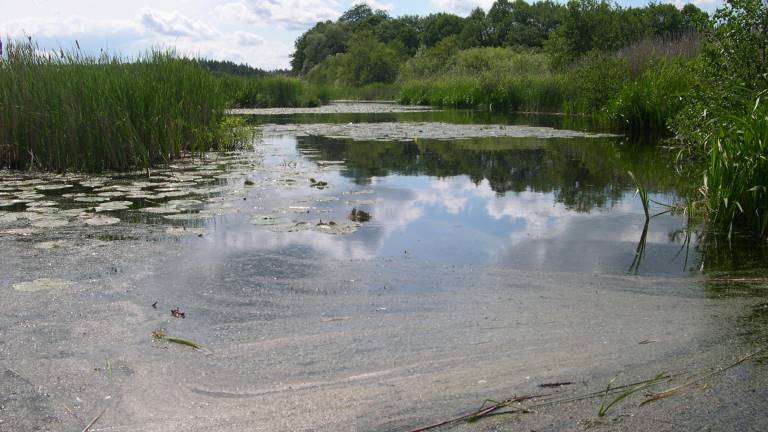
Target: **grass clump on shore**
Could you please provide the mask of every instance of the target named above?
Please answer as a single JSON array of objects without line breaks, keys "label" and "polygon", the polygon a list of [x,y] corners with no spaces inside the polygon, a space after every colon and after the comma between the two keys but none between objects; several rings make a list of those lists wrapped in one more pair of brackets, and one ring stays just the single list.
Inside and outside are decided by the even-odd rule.
[{"label": "grass clump on shore", "polygon": [[8,41],[0,58],[0,166],[21,169],[36,168],[50,170],[78,170],[94,172],[111,169],[120,170],[146,167],[165,162],[184,154],[228,147],[233,141],[230,128],[223,124],[227,98],[217,79],[195,62],[177,56],[171,51],[152,51],[131,61],[106,54],[96,57],[83,54],[80,50],[52,52],[42,51],[31,40],[22,42]]},{"label": "grass clump on shore", "polygon": [[282,107],[315,107],[328,102],[330,98],[328,92],[325,88],[313,85],[294,77],[281,76],[247,77],[240,77],[231,75],[222,78],[227,93],[234,108],[259,108]]}]

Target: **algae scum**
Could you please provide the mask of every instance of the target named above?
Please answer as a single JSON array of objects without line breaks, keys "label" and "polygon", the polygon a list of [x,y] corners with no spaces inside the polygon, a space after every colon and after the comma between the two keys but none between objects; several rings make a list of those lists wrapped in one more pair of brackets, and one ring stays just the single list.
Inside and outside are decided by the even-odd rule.
[{"label": "algae scum", "polygon": [[[106,430],[408,430],[472,412],[484,399],[541,393],[540,383],[570,383],[545,389],[561,399],[601,390],[618,375],[616,385],[650,379],[664,371],[678,377],[733,362],[765,338],[764,288],[765,246],[715,248],[680,215],[665,213],[647,221],[630,170],[655,202],[678,203],[688,188],[673,172],[669,153],[554,116],[503,116],[476,112],[417,110],[338,105],[314,110],[249,110],[243,114],[260,131],[251,148],[185,159],[150,171],[95,175],[0,171],[0,303],[10,306],[0,320],[0,430],[81,430],[93,419]],[[694,425],[759,425],[766,396],[762,369],[747,361],[734,369],[727,386],[712,382],[707,391],[644,406],[642,413]],[[524,429],[573,430],[596,415],[599,401],[587,400],[570,408],[522,418]],[[638,406],[624,401],[611,408],[609,416],[629,430],[649,430],[646,416],[626,416]]]}]

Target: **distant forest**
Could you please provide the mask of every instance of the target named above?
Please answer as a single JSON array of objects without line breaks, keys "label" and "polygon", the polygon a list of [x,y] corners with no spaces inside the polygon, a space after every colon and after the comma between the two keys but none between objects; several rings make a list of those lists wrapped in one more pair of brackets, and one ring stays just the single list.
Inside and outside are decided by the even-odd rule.
[{"label": "distant forest", "polygon": [[291,71],[285,70],[276,70],[268,71],[245,64],[238,64],[231,61],[223,61],[204,59],[199,59],[198,62],[211,72],[217,74],[227,74],[246,77],[258,77],[272,75],[288,74]]},{"label": "distant forest", "polygon": [[543,52],[549,55],[555,64],[567,64],[594,50],[608,52],[617,50],[647,38],[675,38],[707,25],[709,16],[695,5],[689,4],[680,9],[671,4],[652,3],[644,7],[622,7],[606,1],[588,0],[573,0],[563,5],[547,0],[529,4],[523,0],[497,0],[487,12],[478,7],[465,18],[449,13],[436,13],[425,16],[408,16],[392,17],[380,10],[375,11],[363,4],[354,6],[335,21],[320,22],[300,36],[296,42],[290,69],[295,74],[309,76],[310,80],[320,82],[340,73],[345,84],[358,86],[378,82],[391,83],[397,79],[400,66],[421,51],[437,48],[445,50],[485,47],[500,47],[523,51]]}]

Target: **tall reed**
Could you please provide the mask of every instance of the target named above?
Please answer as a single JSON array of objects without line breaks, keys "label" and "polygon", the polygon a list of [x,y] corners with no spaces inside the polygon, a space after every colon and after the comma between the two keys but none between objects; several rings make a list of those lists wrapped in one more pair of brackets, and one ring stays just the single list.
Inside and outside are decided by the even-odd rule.
[{"label": "tall reed", "polygon": [[218,81],[194,61],[178,57],[174,52],[154,50],[131,60],[104,54],[97,57],[84,54],[78,49],[56,53],[43,51],[31,40],[22,42],[8,41],[0,61],[0,165],[4,167],[94,171],[145,167],[164,162],[188,152],[197,152],[226,146],[230,141],[222,123],[227,98]]},{"label": "tall reed", "polygon": [[768,236],[768,104],[764,99],[768,94],[764,91],[759,94],[755,100],[748,104],[742,113],[729,115],[721,123],[716,133],[707,136],[703,144],[707,157],[707,167],[702,190],[709,208],[710,222],[722,231],[726,231],[730,234],[734,227],[754,231],[763,237]]}]

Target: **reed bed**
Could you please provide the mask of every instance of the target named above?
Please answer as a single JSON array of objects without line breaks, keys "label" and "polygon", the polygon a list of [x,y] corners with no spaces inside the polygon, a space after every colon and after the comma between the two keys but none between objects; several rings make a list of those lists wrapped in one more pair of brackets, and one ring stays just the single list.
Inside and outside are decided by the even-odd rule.
[{"label": "reed bed", "polygon": [[8,41],[0,58],[0,166],[20,169],[73,170],[94,172],[111,169],[118,170],[149,167],[186,154],[227,147],[234,141],[230,126],[223,124],[227,98],[219,81],[194,61],[177,56],[173,51],[154,50],[131,60],[105,54],[96,57],[84,54],[78,48],[55,53],[42,50],[31,40],[20,42]]},{"label": "reed bed", "polygon": [[229,75],[221,78],[225,89],[233,107],[238,108],[298,107],[315,107],[327,102],[330,98],[329,92],[323,87],[313,85],[298,78],[278,75],[261,77],[241,77]]},{"label": "reed bed", "polygon": [[702,191],[708,206],[712,225],[729,234],[733,231],[734,227],[750,229],[765,239],[768,234],[768,103],[764,100],[768,94],[764,90],[754,100],[745,104],[744,110],[740,113],[728,116],[715,133],[707,136],[703,143],[703,148],[707,155],[707,167]]}]

